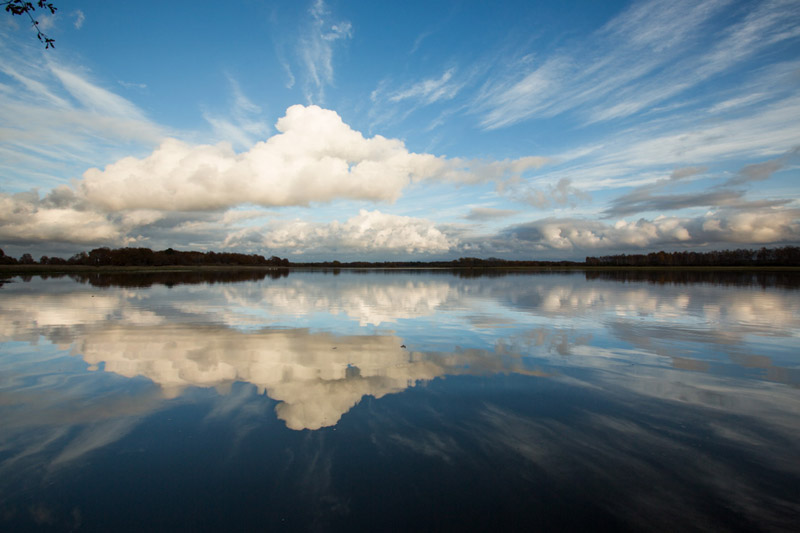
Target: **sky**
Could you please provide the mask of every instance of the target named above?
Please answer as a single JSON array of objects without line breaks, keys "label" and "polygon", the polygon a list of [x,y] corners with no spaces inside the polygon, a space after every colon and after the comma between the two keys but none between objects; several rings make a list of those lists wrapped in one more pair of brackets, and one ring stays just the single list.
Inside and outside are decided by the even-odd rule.
[{"label": "sky", "polygon": [[44,49],[27,19],[0,13],[0,246],[7,255],[61,256],[103,246],[255,253],[294,260],[436,260],[469,257],[552,260],[623,253],[770,247],[800,244],[800,5],[797,1],[669,0],[622,2],[567,1],[281,2],[242,0],[222,3],[60,1],[55,17],[36,10],[39,27],[55,41],[56,49]]}]

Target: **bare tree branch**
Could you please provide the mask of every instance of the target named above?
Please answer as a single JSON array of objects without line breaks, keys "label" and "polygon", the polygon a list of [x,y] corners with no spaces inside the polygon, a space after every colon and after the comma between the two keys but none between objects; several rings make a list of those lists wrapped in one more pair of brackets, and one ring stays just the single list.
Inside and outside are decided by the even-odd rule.
[{"label": "bare tree branch", "polygon": [[33,26],[36,30],[38,39],[46,45],[46,49],[55,48],[54,39],[48,37],[39,27],[39,22],[34,18],[32,13],[37,7],[41,9],[48,10],[54,15],[57,10],[53,3],[47,2],[44,0],[38,0],[36,3],[23,0],[6,0],[0,2],[0,7],[5,7],[5,11],[13,15],[27,15],[31,21]]}]

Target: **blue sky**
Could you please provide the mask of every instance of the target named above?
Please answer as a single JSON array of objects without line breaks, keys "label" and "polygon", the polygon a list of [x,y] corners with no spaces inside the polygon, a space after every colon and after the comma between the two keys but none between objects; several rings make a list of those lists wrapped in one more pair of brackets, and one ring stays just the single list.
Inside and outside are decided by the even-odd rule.
[{"label": "blue sky", "polygon": [[463,256],[552,259],[650,251],[775,246],[800,243],[800,5],[795,1],[485,2],[229,2],[222,4],[75,1],[58,3],[56,17],[36,11],[41,28],[56,41],[56,50],[45,50],[24,18],[0,16],[0,245],[7,254],[66,255],[100,246],[228,250],[309,260],[451,259]]}]

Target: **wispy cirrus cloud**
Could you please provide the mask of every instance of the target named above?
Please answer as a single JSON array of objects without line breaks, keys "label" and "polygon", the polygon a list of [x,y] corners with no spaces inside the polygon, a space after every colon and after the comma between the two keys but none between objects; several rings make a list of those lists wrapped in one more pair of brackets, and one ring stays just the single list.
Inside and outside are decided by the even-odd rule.
[{"label": "wispy cirrus cloud", "polygon": [[128,152],[151,146],[167,135],[168,129],[153,121],[136,105],[95,81],[87,71],[45,58],[27,43],[18,44],[12,53],[5,40],[0,41],[0,162],[5,187],[18,189],[29,186],[32,173],[44,184],[57,185],[76,175],[97,162],[117,159],[123,150]]},{"label": "wispy cirrus cloud", "polygon": [[418,100],[426,104],[430,104],[442,100],[448,100],[453,98],[460,91],[464,84],[463,82],[457,82],[452,79],[455,72],[455,68],[449,68],[438,78],[434,78],[423,80],[389,94],[388,99],[393,102],[399,102],[405,100]]},{"label": "wispy cirrus cloud", "polygon": [[335,21],[331,16],[331,12],[323,0],[315,0],[308,12],[311,18],[306,32],[300,39],[298,50],[300,58],[306,70],[307,78],[304,91],[308,103],[320,103],[324,102],[325,87],[333,83],[334,79],[333,54],[337,41],[344,41],[351,38],[353,33],[353,26],[349,21],[343,20]]},{"label": "wispy cirrus cloud", "polygon": [[[563,178],[570,179],[573,187],[588,193],[625,187],[636,187],[652,184],[669,176],[673,169],[689,167],[704,167],[707,172],[721,174],[720,168],[742,161],[769,158],[782,158],[796,147],[800,128],[794,119],[800,111],[800,99],[793,95],[762,105],[755,110],[706,121],[697,121],[695,116],[679,115],[630,128],[606,139],[553,156],[553,164],[543,172],[538,173],[535,181],[522,183],[517,188],[517,194],[524,196],[529,189],[535,189],[543,184],[554,185]],[[771,80],[783,80],[784,73]]]},{"label": "wispy cirrus cloud", "polygon": [[652,108],[690,90],[706,80],[754,58],[772,46],[797,39],[800,35],[800,7],[790,2],[760,2],[736,20],[720,32],[708,30],[730,4],[728,0],[701,2],[652,0],[633,5],[584,41],[548,57],[522,56],[504,71],[498,72],[496,81],[490,81],[474,101],[473,108],[481,117],[480,122],[485,129],[496,129],[534,118],[545,118],[573,112],[585,123],[602,122],[626,117]]},{"label": "wispy cirrus cloud", "polygon": [[270,130],[270,125],[263,120],[261,107],[252,102],[245,94],[237,80],[229,74],[227,78],[231,89],[231,101],[230,106],[225,112],[219,113],[203,112],[204,119],[213,127],[215,137],[220,141],[226,141],[238,148],[248,148],[267,136]]},{"label": "wispy cirrus cloud", "polygon": [[114,93],[95,84],[79,73],[60,67],[51,65],[50,70],[62,84],[72,98],[78,102],[82,108],[94,113],[107,117],[115,117],[138,122],[147,122],[144,114],[136,105]]},{"label": "wispy cirrus cloud", "polygon": [[72,14],[73,19],[73,24],[75,29],[81,29],[85,21],[85,13],[81,10],[75,10]]}]

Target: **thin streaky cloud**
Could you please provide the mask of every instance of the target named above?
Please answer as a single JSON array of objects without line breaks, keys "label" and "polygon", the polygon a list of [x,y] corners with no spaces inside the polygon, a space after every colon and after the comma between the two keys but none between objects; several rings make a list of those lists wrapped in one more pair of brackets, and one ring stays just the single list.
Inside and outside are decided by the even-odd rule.
[{"label": "thin streaky cloud", "polygon": [[662,172],[651,172],[665,167],[700,166],[732,160],[745,156],[763,159],[786,153],[797,145],[798,129],[795,118],[800,112],[800,98],[795,96],[781,99],[759,108],[759,112],[700,124],[681,116],[658,124],[657,128],[645,135],[638,129],[618,134],[604,145],[588,145],[554,157],[562,165],[556,165],[553,170],[546,170],[538,176],[539,180],[554,182],[563,177],[572,179],[574,186],[586,191],[595,191],[623,186],[635,186],[650,172],[653,178],[644,178],[645,183],[664,177]]},{"label": "thin streaky cloud", "polygon": [[[501,81],[490,84],[473,105],[474,110],[482,115],[480,124],[487,129],[502,128],[537,117],[547,118],[571,111],[582,115],[586,124],[622,118],[638,113],[688,91],[704,81],[756,56],[768,47],[800,36],[800,9],[772,3],[761,5],[721,35],[713,33],[706,37],[704,30],[730,2],[667,2],[656,0],[636,5],[589,38],[585,50],[580,45],[557,56],[531,64],[525,56],[514,68],[523,74],[501,76]],[[709,52],[697,53],[710,39],[716,39]]]},{"label": "thin streaky cloud", "polygon": [[396,102],[409,99],[418,99],[428,104],[436,102],[440,100],[448,100],[453,98],[463,86],[456,83],[450,83],[455,71],[453,67],[443,73],[439,78],[431,78],[418,82],[411,86],[400,90],[389,96],[389,101]]},{"label": "thin streaky cloud", "polygon": [[75,29],[81,29],[85,21],[85,13],[81,10],[77,10],[72,13],[74,19],[73,24]]},{"label": "thin streaky cloud", "polygon": [[433,31],[427,31],[418,35],[413,44],[411,49],[408,54],[412,55],[415,54],[419,49],[425,39],[426,39],[434,33]]},{"label": "thin streaky cloud", "polygon": [[728,111],[732,109],[744,107],[762,101],[768,97],[768,95],[764,93],[756,93],[727,100],[715,104],[709,109],[709,113],[713,114]]},{"label": "thin streaky cloud", "polygon": [[311,17],[308,30],[305,35],[301,37],[299,45],[299,54],[308,76],[305,90],[308,103],[321,103],[324,99],[325,87],[333,83],[334,79],[333,54],[336,41],[346,40],[352,37],[353,31],[352,24],[348,21],[332,21],[329,9],[323,0],[315,0],[308,12]]},{"label": "thin streaky cloud", "polygon": [[268,136],[271,127],[263,120],[261,107],[257,105],[245,94],[237,80],[231,74],[226,75],[230,89],[231,102],[228,108],[223,112],[214,113],[207,111],[203,113],[203,117],[212,127],[217,141],[229,142],[238,148],[248,149],[256,142]]},{"label": "thin streaky cloud", "polygon": [[134,120],[145,121],[143,114],[134,104],[110,91],[95,85],[79,74],[63,68],[51,67],[51,71],[59,80],[72,97],[80,103],[84,108],[103,115],[128,118]]}]

